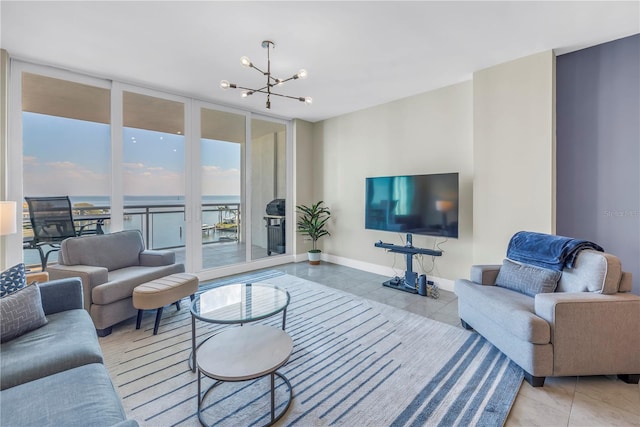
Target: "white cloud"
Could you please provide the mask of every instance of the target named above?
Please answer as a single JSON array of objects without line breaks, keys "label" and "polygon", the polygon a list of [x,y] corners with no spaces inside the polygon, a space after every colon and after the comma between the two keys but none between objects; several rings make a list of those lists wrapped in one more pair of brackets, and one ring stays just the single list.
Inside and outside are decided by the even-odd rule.
[{"label": "white cloud", "polygon": [[[30,196],[62,195],[79,196],[108,195],[110,191],[110,176],[106,173],[98,173],[78,164],[69,161],[41,163],[34,157],[24,157],[24,164],[25,169],[24,180],[25,195]],[[177,195],[185,193],[185,174],[158,167],[147,167],[142,163],[128,163],[123,165],[123,186],[125,195]],[[239,195],[241,186],[241,175],[239,169],[222,169],[216,166],[202,166],[202,194],[211,195]]]},{"label": "white cloud", "polygon": [[24,189],[24,195],[29,196],[60,195],[107,195],[109,192],[109,177],[105,174],[95,172],[72,162],[57,162],[39,163],[37,159],[33,158],[25,158]]}]

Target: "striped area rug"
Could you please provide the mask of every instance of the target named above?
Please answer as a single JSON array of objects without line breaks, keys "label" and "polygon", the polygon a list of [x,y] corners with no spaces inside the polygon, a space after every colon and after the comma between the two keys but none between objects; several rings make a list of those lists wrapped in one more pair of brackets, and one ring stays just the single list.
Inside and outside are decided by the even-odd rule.
[{"label": "striped area rug", "polygon": [[[235,279],[231,282],[265,282],[287,289],[292,298],[287,313],[287,331],[294,341],[294,349],[288,363],[279,370],[291,381],[294,397],[290,408],[277,425],[288,426],[502,426],[523,380],[522,370],[478,335],[398,309],[272,270],[261,274]],[[101,340],[107,366],[129,416],[144,426],[200,425],[196,412],[197,378],[186,363],[191,347],[191,321],[186,298],[182,310],[166,309],[158,335],[152,336],[154,314],[148,313],[143,320],[143,328],[136,331],[134,320],[115,329],[113,334]],[[269,421],[269,383],[268,378],[249,382],[225,383],[216,388],[205,400],[204,418],[207,423],[226,426],[263,425]],[[197,322],[197,334],[199,341],[228,326]],[[284,405],[288,393],[284,384],[276,378],[276,406]],[[281,326],[282,317],[278,315],[262,323]],[[212,385],[212,380],[205,379],[202,387]],[[218,282],[200,289],[225,283]]]}]

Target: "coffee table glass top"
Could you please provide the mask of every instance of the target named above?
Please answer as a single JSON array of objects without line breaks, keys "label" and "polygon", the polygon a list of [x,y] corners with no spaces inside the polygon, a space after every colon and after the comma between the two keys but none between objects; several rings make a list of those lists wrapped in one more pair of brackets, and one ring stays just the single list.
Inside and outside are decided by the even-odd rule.
[{"label": "coffee table glass top", "polygon": [[206,322],[226,324],[235,323],[245,323],[267,318],[286,309],[290,301],[290,297],[287,291],[276,286],[264,283],[255,283],[251,284],[234,284],[219,286],[203,293],[192,302],[191,311],[195,317]]}]

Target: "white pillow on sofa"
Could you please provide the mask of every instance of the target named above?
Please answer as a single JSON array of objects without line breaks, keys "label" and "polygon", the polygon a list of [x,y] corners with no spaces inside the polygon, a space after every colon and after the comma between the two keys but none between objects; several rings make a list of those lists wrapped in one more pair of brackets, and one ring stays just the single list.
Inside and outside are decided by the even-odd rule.
[{"label": "white pillow on sofa", "polygon": [[613,294],[617,293],[622,275],[622,269],[620,260],[615,255],[592,250],[583,250],[577,255],[573,268],[565,268],[558,284],[557,292],[591,292],[607,294]]}]

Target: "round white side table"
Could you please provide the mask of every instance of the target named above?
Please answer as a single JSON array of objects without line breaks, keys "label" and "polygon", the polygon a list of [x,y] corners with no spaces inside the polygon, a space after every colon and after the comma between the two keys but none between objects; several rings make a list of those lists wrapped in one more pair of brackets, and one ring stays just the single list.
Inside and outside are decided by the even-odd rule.
[{"label": "round white side table", "polygon": [[[198,400],[197,413],[201,424],[207,426],[202,413],[202,405],[208,394],[217,386],[223,382],[235,382],[252,380],[270,375],[271,412],[270,421],[267,426],[272,425],[286,413],[292,401],[293,396],[292,387],[288,379],[282,374],[276,371],[288,361],[293,349],[293,343],[291,337],[283,330],[265,325],[248,325],[224,330],[205,341],[197,350],[198,390]],[[275,376],[279,377],[287,385],[289,395],[285,406],[277,415],[275,411]],[[203,393],[201,387],[202,375],[217,381]]]}]

